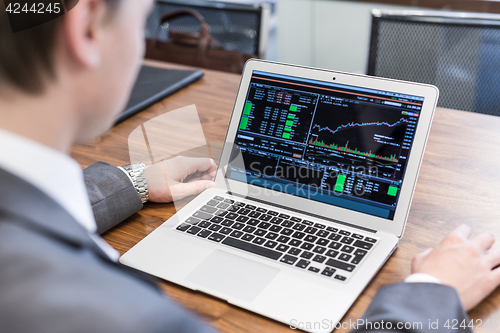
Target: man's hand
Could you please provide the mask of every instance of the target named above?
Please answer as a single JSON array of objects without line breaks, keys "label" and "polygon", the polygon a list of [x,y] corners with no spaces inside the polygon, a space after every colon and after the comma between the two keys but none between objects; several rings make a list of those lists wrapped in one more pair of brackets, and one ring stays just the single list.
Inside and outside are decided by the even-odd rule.
[{"label": "man's hand", "polygon": [[215,163],[212,159],[206,158],[190,158],[178,156],[169,160],[159,162],[150,166],[145,169],[145,175],[148,186],[150,199],[151,202],[164,203],[175,201],[191,195],[199,194],[207,188],[216,187],[214,180],[217,168]]},{"label": "man's hand", "polygon": [[471,310],[500,285],[500,268],[494,268],[500,264],[500,251],[491,248],[495,241],[493,235],[489,233],[483,233],[470,240],[471,228],[466,225],[460,225],[444,238],[438,246],[433,249],[428,249],[415,257],[412,262],[412,273],[425,273],[440,279],[442,283],[455,288],[466,311]]}]

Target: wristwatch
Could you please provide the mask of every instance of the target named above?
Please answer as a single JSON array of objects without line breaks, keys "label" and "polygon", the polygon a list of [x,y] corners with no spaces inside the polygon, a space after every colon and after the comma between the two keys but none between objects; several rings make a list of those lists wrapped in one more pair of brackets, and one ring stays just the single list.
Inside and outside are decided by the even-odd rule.
[{"label": "wristwatch", "polygon": [[146,167],[144,163],[136,163],[127,165],[121,167],[130,177],[140,197],[143,204],[149,200],[149,193],[147,184],[144,172],[145,167]]}]

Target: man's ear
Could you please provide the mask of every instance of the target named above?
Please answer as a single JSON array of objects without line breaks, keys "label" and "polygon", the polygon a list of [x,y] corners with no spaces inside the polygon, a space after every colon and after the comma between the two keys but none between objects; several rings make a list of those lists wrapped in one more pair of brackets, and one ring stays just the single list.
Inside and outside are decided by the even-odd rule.
[{"label": "man's ear", "polygon": [[103,0],[80,0],[76,6],[70,11],[64,15],[64,20],[62,33],[65,38],[69,53],[72,55],[74,60],[79,64],[86,67],[96,67],[100,65],[101,61],[102,43],[104,43],[103,32],[104,26],[103,22],[106,14],[106,5]]}]

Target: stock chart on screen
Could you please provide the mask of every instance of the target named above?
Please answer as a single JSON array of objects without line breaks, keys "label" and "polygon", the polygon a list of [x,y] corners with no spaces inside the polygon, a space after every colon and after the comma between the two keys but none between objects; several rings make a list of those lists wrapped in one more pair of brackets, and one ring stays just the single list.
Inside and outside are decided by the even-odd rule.
[{"label": "stock chart on screen", "polygon": [[232,155],[239,154],[243,157],[244,167],[229,163],[228,178],[246,182],[257,185],[389,219],[393,218],[424,98],[396,93],[297,78],[254,71],[239,125]]}]

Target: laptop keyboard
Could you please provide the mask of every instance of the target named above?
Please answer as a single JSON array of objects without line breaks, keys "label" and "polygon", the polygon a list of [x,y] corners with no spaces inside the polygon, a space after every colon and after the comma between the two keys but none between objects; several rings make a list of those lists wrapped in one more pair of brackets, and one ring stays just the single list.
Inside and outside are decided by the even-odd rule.
[{"label": "laptop keyboard", "polygon": [[347,281],[378,240],[360,233],[355,233],[335,227],[306,220],[293,216],[266,209],[252,204],[248,204],[219,196],[214,196],[190,217],[176,227],[178,231],[219,243],[271,259],[316,274],[342,281]]}]

